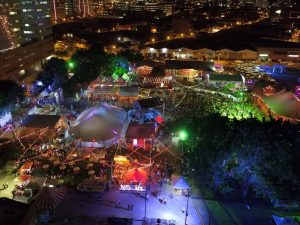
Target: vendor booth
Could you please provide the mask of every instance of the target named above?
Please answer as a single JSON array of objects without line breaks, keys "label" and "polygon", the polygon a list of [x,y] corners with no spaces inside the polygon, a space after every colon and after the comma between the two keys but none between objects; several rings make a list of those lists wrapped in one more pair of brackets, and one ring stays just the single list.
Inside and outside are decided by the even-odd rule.
[{"label": "vendor booth", "polygon": [[125,183],[120,185],[120,191],[140,192],[145,192],[145,184],[147,180],[147,173],[144,169],[138,168],[134,168],[136,169],[132,169],[126,172],[125,177]]},{"label": "vendor booth", "polygon": [[185,181],[184,177],[180,176],[181,177],[175,176],[173,176],[172,179],[172,193],[175,195],[184,195],[184,196],[188,194],[190,191],[190,187],[186,181]]}]

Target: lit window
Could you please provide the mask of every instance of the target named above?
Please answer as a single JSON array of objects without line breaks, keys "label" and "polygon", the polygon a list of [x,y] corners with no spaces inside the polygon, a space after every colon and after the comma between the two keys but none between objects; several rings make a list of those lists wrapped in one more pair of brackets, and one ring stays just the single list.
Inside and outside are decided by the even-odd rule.
[{"label": "lit window", "polygon": [[162,48],[162,53],[167,53],[168,49],[166,48]]}]

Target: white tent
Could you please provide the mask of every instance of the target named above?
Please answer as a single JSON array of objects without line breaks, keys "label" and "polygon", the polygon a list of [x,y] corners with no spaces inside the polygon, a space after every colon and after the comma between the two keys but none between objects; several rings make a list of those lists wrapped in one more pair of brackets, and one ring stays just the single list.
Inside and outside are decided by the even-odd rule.
[{"label": "white tent", "polygon": [[274,215],[272,215],[273,218],[276,224],[277,225],[298,225],[298,224],[293,218],[287,217],[281,217]]},{"label": "white tent", "polygon": [[104,103],[99,106],[90,108],[81,113],[77,119],[74,124],[70,129],[70,134],[74,136],[76,139],[80,139],[80,145],[86,147],[102,147],[111,145],[115,141],[120,137],[123,125],[127,117],[127,113],[123,109]]},{"label": "white tent", "polygon": [[177,177],[178,176],[173,176],[172,179],[172,184],[173,182],[172,189],[172,193],[176,195],[184,195],[188,194],[189,190],[190,192],[190,187],[186,181],[183,176]]}]

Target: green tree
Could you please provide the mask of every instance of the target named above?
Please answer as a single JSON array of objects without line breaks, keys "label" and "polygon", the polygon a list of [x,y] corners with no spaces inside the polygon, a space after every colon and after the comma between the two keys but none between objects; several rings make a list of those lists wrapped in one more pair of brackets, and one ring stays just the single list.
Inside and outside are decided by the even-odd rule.
[{"label": "green tree", "polygon": [[165,71],[163,67],[157,66],[153,68],[150,74],[150,76],[157,77],[164,77],[165,75]]},{"label": "green tree", "polygon": [[61,87],[68,79],[68,71],[66,63],[64,60],[53,57],[45,63],[43,70],[43,72],[41,72],[37,78],[37,80],[42,82],[43,84],[40,89],[39,91],[42,91],[50,85],[52,89],[54,91]]},{"label": "green tree", "polygon": [[93,46],[86,50],[79,50],[72,56],[71,60],[74,64],[74,68],[73,70],[74,74],[74,78],[77,82],[81,84],[85,83],[89,83],[94,80],[105,70],[106,66],[106,55],[103,50],[104,49],[100,46]]},{"label": "green tree", "polygon": [[138,52],[132,51],[128,49],[127,49],[123,51],[118,54],[118,56],[123,58],[128,61],[128,62],[133,63],[139,62],[143,60],[143,56]]},{"label": "green tree", "polygon": [[19,86],[16,82],[9,80],[0,80],[0,114],[2,114],[4,112],[10,111],[16,104],[24,100],[25,96],[25,91],[23,87]]}]

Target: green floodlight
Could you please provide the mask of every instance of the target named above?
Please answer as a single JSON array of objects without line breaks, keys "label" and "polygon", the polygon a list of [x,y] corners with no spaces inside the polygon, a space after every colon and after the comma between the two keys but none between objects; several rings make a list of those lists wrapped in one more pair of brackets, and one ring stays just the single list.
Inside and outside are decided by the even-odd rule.
[{"label": "green floodlight", "polygon": [[185,130],[181,130],[180,132],[179,130],[179,138],[182,142],[183,141],[187,140],[188,136],[188,134]]},{"label": "green floodlight", "polygon": [[70,61],[68,63],[68,67],[72,69],[75,67],[75,66],[74,62]]}]

